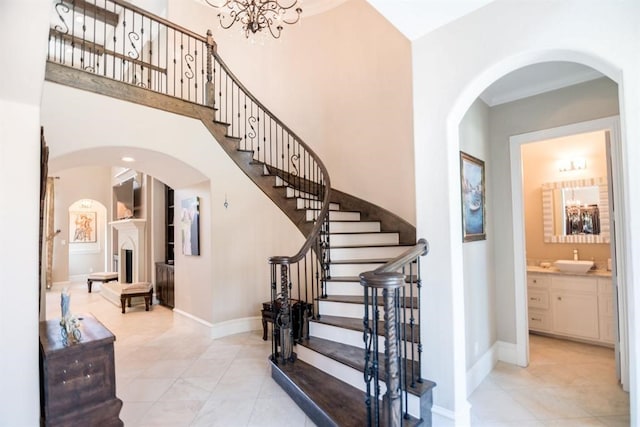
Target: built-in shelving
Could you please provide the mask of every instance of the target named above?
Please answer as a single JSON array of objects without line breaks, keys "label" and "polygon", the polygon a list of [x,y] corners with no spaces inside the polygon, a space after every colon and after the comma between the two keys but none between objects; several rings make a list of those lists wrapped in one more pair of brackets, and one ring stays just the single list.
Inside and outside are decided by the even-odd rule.
[{"label": "built-in shelving", "polygon": [[166,213],[165,211],[166,224],[165,233],[166,241],[165,262],[168,264],[173,264],[174,260],[175,248],[174,210],[174,190],[170,187],[165,185]]}]

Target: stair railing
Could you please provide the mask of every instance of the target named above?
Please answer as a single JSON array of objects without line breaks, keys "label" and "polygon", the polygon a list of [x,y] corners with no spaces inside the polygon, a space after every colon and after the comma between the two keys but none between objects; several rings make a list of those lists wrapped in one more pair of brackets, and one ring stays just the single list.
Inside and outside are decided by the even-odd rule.
[{"label": "stair railing", "polygon": [[227,125],[227,136],[238,139],[239,149],[253,152],[253,162],[263,165],[265,173],[282,179],[304,203],[299,208],[315,209],[314,224],[301,249],[294,256],[277,256],[270,258],[272,305],[278,309],[273,337],[273,360],[292,360],[292,340],[304,337],[308,334],[306,322],[310,316],[317,316],[317,297],[325,295],[325,283],[328,267],[330,181],[327,169],[316,154],[302,140],[267,109],[244,87],[219,56],[210,31],[203,37],[123,0],[60,0],[53,3],[47,60],[166,95],[214,109],[214,121]]},{"label": "stair railing", "polygon": [[[426,239],[420,239],[417,244],[392,260],[375,270],[360,274],[360,282],[364,289],[364,310],[363,323],[364,327],[365,359],[364,377],[366,388],[367,426],[387,425],[392,426],[401,426],[403,417],[408,418],[408,389],[423,381],[421,377],[422,347],[419,330],[420,320],[420,291],[422,284],[420,272],[420,258],[428,253],[429,247]],[[380,364],[380,351],[384,348],[383,365]],[[381,382],[385,384],[386,392],[383,396]],[[380,344],[379,335],[383,335],[384,345]],[[382,316],[380,312],[380,304],[383,308]]]}]

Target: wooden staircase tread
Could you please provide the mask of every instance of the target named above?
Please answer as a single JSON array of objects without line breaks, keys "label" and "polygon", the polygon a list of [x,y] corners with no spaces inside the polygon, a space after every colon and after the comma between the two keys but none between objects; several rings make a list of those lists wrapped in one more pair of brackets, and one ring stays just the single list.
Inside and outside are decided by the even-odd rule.
[{"label": "wooden staircase tread", "polygon": [[[364,332],[363,319],[361,318],[354,318],[337,316],[321,315],[316,319],[311,319],[310,322],[347,329],[360,332]],[[419,325],[414,325],[415,328],[412,341],[415,343],[419,343]],[[411,341],[410,324],[401,324],[401,328],[404,325],[405,333],[409,341]],[[378,335],[384,335],[384,321],[378,321]]]},{"label": "wooden staircase tread", "polygon": [[[366,418],[365,393],[310,365],[297,359],[294,363],[280,364],[272,364],[272,370],[277,370],[283,373],[296,387],[300,391],[318,407],[335,425],[347,427],[358,427],[364,425]],[[281,384],[287,393],[291,395],[291,387],[285,387]],[[293,395],[294,401],[299,402]]]},{"label": "wooden staircase tread", "polygon": [[[318,301],[335,302],[354,304],[364,304],[363,300],[363,296],[359,295],[328,295],[327,297],[321,298],[316,298]],[[405,308],[410,308],[411,301],[411,297],[404,297]],[[377,305],[382,306],[383,304],[383,299],[380,295],[378,298]],[[416,310],[418,301],[417,297],[413,297],[413,305]]]},{"label": "wooden staircase tread", "polygon": [[[298,344],[361,372],[364,372],[364,365],[365,349],[317,337],[311,337],[302,341]],[[412,387],[411,374],[412,367],[419,376],[419,364],[408,359],[407,366],[403,366],[405,373],[406,387],[408,392],[416,396],[421,396],[435,387],[435,383],[421,378],[420,382],[414,381]],[[385,373],[385,367],[382,362],[380,365],[380,377],[384,379]],[[384,360],[384,353],[379,353],[379,360]]]},{"label": "wooden staircase tread", "polygon": [[[367,417],[364,392],[300,360],[291,363],[283,364],[272,364],[272,376],[316,424],[321,425],[347,427],[359,427],[366,424]],[[403,426],[408,427],[419,426],[423,421],[410,416],[410,419],[403,419]],[[304,410],[310,406],[314,407],[310,413]],[[290,384],[283,384],[283,375]]]}]

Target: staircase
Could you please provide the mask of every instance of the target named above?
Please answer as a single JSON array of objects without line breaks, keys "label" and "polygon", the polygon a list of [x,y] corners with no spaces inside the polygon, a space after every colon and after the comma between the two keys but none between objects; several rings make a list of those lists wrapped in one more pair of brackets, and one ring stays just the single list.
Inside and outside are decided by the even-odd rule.
[{"label": "staircase", "polygon": [[[323,292],[316,299],[316,312],[309,324],[309,334],[297,342],[295,349],[297,360],[293,363],[272,365],[273,377],[318,425],[361,426],[366,418],[364,402],[366,398],[364,377],[365,363],[365,343],[363,339],[364,287],[360,284],[359,273],[376,269],[404,252],[413,245],[400,243],[400,232],[381,231],[381,221],[361,219],[361,211],[342,210],[339,203],[331,202],[329,216],[329,272]],[[411,369],[419,376],[417,361],[409,363],[406,374],[409,392],[405,404],[409,415],[403,425],[431,425],[432,388],[436,385],[428,380],[411,381]],[[278,176],[275,187],[281,188],[288,198],[296,200],[297,209],[305,211],[306,222],[313,222],[317,217],[319,205],[314,200],[313,196],[299,191]],[[406,344],[415,359],[419,358],[418,332],[413,341]],[[414,282],[412,295],[417,295],[418,291]],[[384,348],[384,344],[380,338],[379,348]]]},{"label": "staircase", "polygon": [[[365,320],[376,315],[384,301],[374,293],[370,306],[365,304],[365,288],[360,283],[360,273],[378,269],[416,245],[415,228],[392,213],[365,201],[332,188],[326,169],[315,153],[246,90],[215,52],[215,43],[210,35],[201,37],[120,0],[104,0],[101,7],[95,0],[65,0],[53,5],[60,21],[51,25],[46,80],[199,119],[238,166],[291,220],[308,239],[297,255],[289,257],[271,257],[272,302],[282,301],[280,339],[273,333],[272,376],[318,425],[355,426],[374,423],[365,403],[377,408],[376,390],[386,391],[385,375],[390,368],[376,362],[387,360],[382,352],[385,347],[384,337],[375,335],[377,322]],[[406,282],[395,305],[399,320],[400,379],[406,392],[401,398],[402,425],[431,425],[432,382],[420,379],[419,309],[417,319],[412,309],[419,306],[419,266],[413,261],[401,269]],[[303,313],[310,316],[304,335],[289,344],[290,299],[301,301],[313,308]],[[139,23],[140,29],[129,26],[129,44],[117,36],[124,22]],[[74,25],[77,14],[85,14],[85,23],[99,22],[99,30]],[[382,336],[386,326],[381,326],[376,331]],[[73,48],[70,56],[64,46]],[[364,378],[379,382],[373,385]],[[142,39],[130,36],[136,32]],[[383,409],[381,420],[387,419]]]}]

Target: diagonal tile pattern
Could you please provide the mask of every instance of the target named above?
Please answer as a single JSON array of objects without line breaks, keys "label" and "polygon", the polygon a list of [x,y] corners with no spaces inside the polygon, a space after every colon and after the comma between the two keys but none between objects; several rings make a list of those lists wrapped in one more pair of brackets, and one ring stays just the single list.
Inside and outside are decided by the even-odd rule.
[{"label": "diagonal tile pattern", "polygon": [[[117,394],[124,402],[121,417],[127,427],[166,426],[257,426],[314,426],[312,422],[271,378],[267,358],[272,346],[261,339],[261,330],[213,340],[209,337],[206,329],[164,307],[154,305],[149,313],[144,311],[144,306],[135,306],[122,315],[120,309],[100,296],[100,285],[89,295],[84,283],[70,285],[72,313],[91,313],[117,336],[115,346]],[[525,369],[499,362],[491,373],[469,398],[472,408],[472,425],[481,427],[598,426],[620,427],[629,425],[629,395],[617,386],[613,353],[610,349],[532,335],[530,339],[531,364]],[[47,318],[59,317],[60,288],[55,287],[47,295]]]}]

